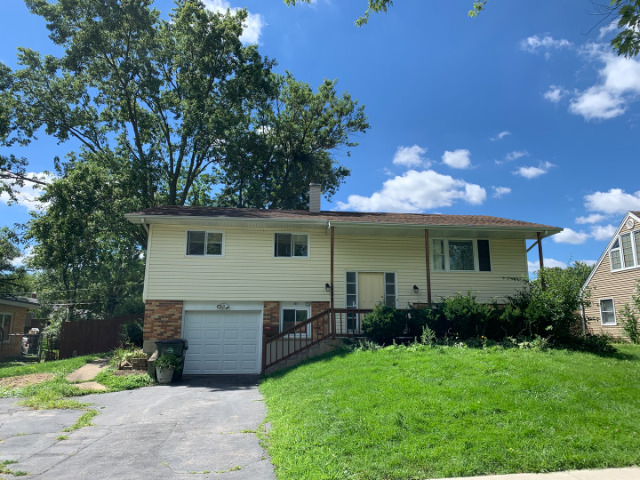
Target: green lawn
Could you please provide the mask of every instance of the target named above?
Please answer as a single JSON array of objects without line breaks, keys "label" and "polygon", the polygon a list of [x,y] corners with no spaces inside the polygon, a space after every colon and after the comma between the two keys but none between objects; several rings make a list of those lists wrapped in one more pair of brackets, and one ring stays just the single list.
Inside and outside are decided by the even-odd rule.
[{"label": "green lawn", "polygon": [[[40,363],[26,363],[16,362],[0,363],[0,378],[13,377],[32,374],[45,373],[51,373],[54,377],[43,382],[16,388],[12,388],[0,385],[0,398],[7,397],[20,397],[23,405],[33,408],[87,408],[86,404],[80,402],[72,397],[82,396],[101,392],[82,390],[73,384],[68,382],[65,377],[70,373],[96,358],[108,356],[108,354],[101,355],[88,355],[69,359]],[[115,376],[110,368],[101,372],[95,379],[106,386],[108,392],[137,388],[155,383],[148,375]]]},{"label": "green lawn", "polygon": [[640,464],[640,347],[618,346],[619,354],[613,357],[559,350],[549,351],[486,349],[465,349],[450,347],[425,348],[416,352],[402,347],[334,354],[266,378],[260,388],[265,397],[271,426],[266,440],[279,479],[421,479],[429,477],[465,476],[495,473],[536,472],[635,465]]}]

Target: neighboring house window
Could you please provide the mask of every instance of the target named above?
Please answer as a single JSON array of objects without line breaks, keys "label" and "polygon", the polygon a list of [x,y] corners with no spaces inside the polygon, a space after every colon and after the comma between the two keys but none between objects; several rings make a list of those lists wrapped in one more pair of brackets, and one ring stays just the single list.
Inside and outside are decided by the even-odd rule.
[{"label": "neighboring house window", "polygon": [[274,252],[275,257],[308,257],[308,234],[275,233]]},{"label": "neighboring house window", "polygon": [[640,230],[636,230],[636,231],[619,235],[615,240],[610,250],[610,256],[611,270],[617,270],[631,268],[640,266]]},{"label": "neighboring house window", "polygon": [[9,335],[11,332],[12,315],[8,314],[0,313],[0,341],[4,343],[9,343]]},{"label": "neighboring house window", "polygon": [[194,231],[187,231],[187,244],[186,255],[205,256],[223,256],[224,247],[224,234],[220,232]]},{"label": "neighboring house window", "polygon": [[[308,319],[310,314],[309,307],[304,305],[286,305],[281,308],[281,332],[285,331]],[[307,333],[309,332],[299,332],[296,334]]]},{"label": "neighboring house window", "polygon": [[616,325],[616,320],[615,316],[614,303],[613,299],[601,299],[600,303],[601,321],[602,325]]},{"label": "neighboring house window", "polygon": [[432,243],[432,267],[434,271],[491,271],[491,264],[489,240],[453,240],[435,239]]}]

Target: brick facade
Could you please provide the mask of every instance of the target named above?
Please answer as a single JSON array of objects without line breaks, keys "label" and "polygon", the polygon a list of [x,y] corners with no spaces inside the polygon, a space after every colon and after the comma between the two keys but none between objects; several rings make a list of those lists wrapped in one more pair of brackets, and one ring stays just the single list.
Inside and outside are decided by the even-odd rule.
[{"label": "brick facade", "polygon": [[311,316],[314,316],[320,313],[325,310],[328,310],[330,307],[330,302],[312,302],[311,305]]},{"label": "brick facade", "polygon": [[20,356],[22,352],[22,338],[24,334],[25,325],[25,321],[28,309],[21,307],[0,304],[0,313],[13,315],[12,316],[10,332],[5,332],[4,341],[0,345],[0,357],[7,357]]},{"label": "brick facade", "polygon": [[178,300],[147,300],[145,306],[144,329],[143,337],[145,351],[150,350],[155,350],[155,346],[153,342],[157,340],[166,340],[182,338],[182,318],[183,302]]},{"label": "brick facade", "polygon": [[275,335],[279,333],[280,317],[280,302],[266,301],[264,302],[263,319],[263,330],[264,334],[268,337]]}]

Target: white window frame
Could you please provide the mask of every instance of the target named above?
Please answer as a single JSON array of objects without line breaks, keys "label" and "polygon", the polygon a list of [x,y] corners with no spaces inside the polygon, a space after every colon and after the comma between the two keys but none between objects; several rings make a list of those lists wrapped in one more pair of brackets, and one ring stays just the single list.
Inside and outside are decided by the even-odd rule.
[{"label": "white window frame", "polygon": [[[280,308],[279,331],[283,333],[284,319],[284,310],[302,310],[306,311],[307,315],[307,321],[311,316],[311,307],[310,302],[294,302],[292,303],[281,303]],[[306,332],[292,335],[288,335],[288,337],[308,337],[311,335],[310,324],[307,327]]]},{"label": "white window frame", "polygon": [[[224,257],[225,253],[225,247],[226,235],[224,231],[206,230],[186,230],[185,247],[185,256],[190,257],[202,258],[203,257],[218,257],[216,258]],[[189,254],[189,232],[202,232],[205,234],[204,245],[204,254]],[[221,254],[208,254],[207,252],[208,234],[218,234],[222,235],[221,248]]]},{"label": "white window frame", "polygon": [[[478,273],[491,273],[493,270],[493,256],[491,253],[491,240],[483,238],[478,239],[462,238],[435,238],[431,240],[430,249],[430,255],[429,262],[431,271],[438,273],[444,272],[465,273],[469,273],[473,272]],[[472,243],[473,252],[474,270],[450,270],[449,241],[463,241]],[[487,241],[489,248],[489,270],[480,270],[480,266],[478,244],[479,240]],[[435,269],[434,254],[434,250],[433,246],[436,241],[443,241],[444,266],[444,270]]]},{"label": "white window frame", "polygon": [[[609,257],[610,269],[614,272],[636,268],[640,267],[640,251],[638,251],[640,246],[636,242],[636,235],[640,235],[640,229],[631,230],[617,235],[614,240],[613,245],[619,245],[616,247],[611,247],[609,251]],[[625,261],[623,246],[622,241],[622,237],[628,236],[629,234],[633,265],[627,265]],[[620,258],[620,268],[614,268],[612,259],[612,255],[616,250]]]},{"label": "white window frame", "polygon": [[10,342],[10,335],[12,331],[13,321],[13,314],[8,312],[0,312],[0,323],[0,327],[4,322],[5,318],[3,317],[7,317],[9,318],[8,325],[8,329],[4,329],[4,338],[2,339],[2,343],[6,344]]},{"label": "white window frame", "polygon": [[[278,231],[280,232],[275,232],[273,236],[272,251],[273,258],[296,259],[306,259],[310,258],[310,238],[308,233],[304,232],[300,232]],[[278,234],[291,235],[291,242],[292,240],[291,250],[292,254],[290,256],[276,255],[277,245],[277,238]],[[294,251],[293,238],[295,236],[306,236],[306,256],[293,255]]]},{"label": "white window frame", "polygon": [[[617,324],[617,319],[615,309],[615,300],[612,298],[601,298],[603,299],[599,299],[599,306],[601,325],[604,326],[616,326]],[[612,311],[606,313],[612,313],[613,315],[613,323],[605,323],[604,321],[603,308],[603,302],[605,302],[606,301],[611,301]]]}]

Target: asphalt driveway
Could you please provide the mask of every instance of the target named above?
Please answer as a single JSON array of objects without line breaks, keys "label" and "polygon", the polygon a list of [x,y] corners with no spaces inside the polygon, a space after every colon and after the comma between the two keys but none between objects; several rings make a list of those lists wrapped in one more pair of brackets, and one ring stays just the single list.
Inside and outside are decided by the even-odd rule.
[{"label": "asphalt driveway", "polygon": [[[18,460],[15,464],[7,465],[12,471],[26,471],[32,479],[154,479],[207,478],[261,480],[275,479],[273,468],[255,433],[265,416],[265,407],[257,387],[258,376],[219,376],[213,377],[193,376],[175,385],[146,387],[136,390],[83,397],[82,401],[90,402],[101,413],[92,420],[95,425],[64,434],[63,429],[73,424],[83,412],[76,410],[52,410],[32,411],[15,405],[15,399],[0,399],[0,460]],[[68,435],[67,440],[56,440],[60,435]]]}]

